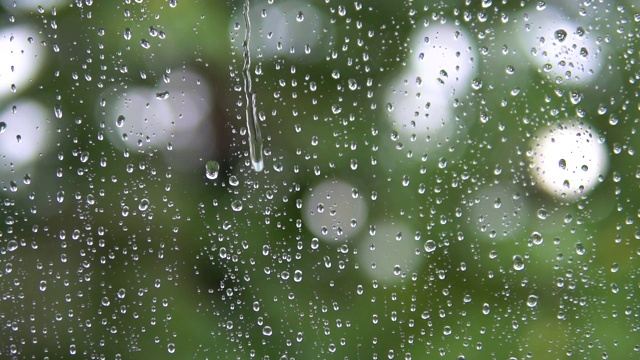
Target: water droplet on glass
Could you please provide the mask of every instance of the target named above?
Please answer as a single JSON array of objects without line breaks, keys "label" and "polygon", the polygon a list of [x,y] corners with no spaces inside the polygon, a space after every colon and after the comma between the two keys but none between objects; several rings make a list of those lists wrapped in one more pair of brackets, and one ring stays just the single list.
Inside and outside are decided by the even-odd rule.
[{"label": "water droplet on glass", "polygon": [[477,78],[475,78],[474,80],[473,78],[472,85],[471,83],[473,89],[478,90],[482,88],[483,87],[483,83],[481,79]]},{"label": "water droplet on glass", "polygon": [[513,258],[513,268],[518,271],[523,270],[525,266],[524,260],[522,256],[518,255],[514,255]]},{"label": "water droplet on glass", "polygon": [[527,306],[531,308],[537,306],[538,302],[538,296],[534,295],[529,295],[527,299]]},{"label": "water droplet on glass", "polygon": [[125,117],[123,115],[119,115],[116,120],[116,126],[118,127],[122,127],[124,125],[125,121]]},{"label": "water droplet on glass", "polygon": [[232,210],[238,212],[242,210],[243,206],[242,202],[239,200],[234,200],[231,204],[231,206]]},{"label": "water droplet on glass", "polygon": [[437,246],[435,241],[433,240],[427,240],[424,245],[424,248],[426,252],[433,252],[436,250]]},{"label": "water droplet on glass", "polygon": [[85,151],[83,151],[80,155],[80,160],[82,163],[86,163],[88,160],[90,155],[89,152]]},{"label": "water droplet on glass", "polygon": [[538,232],[533,232],[531,235],[531,240],[534,245],[539,245],[543,243],[543,239],[542,235]]},{"label": "water droplet on glass", "polygon": [[542,220],[545,220],[547,218],[548,214],[547,210],[543,208],[539,208],[537,212],[537,217]]},{"label": "water droplet on glass", "polygon": [[567,35],[567,33],[565,30],[561,29],[555,31],[555,37],[558,41],[562,42],[566,39]]},{"label": "water droplet on glass", "polygon": [[588,57],[589,54],[587,48],[583,47],[582,46],[579,52],[580,56],[584,57],[584,58]]},{"label": "water droplet on glass", "polygon": [[18,244],[16,240],[10,240],[7,244],[7,250],[11,252],[11,251],[15,251],[18,247]]},{"label": "water droplet on glass", "polygon": [[358,86],[357,83],[358,82],[354,79],[349,79],[348,82],[348,86],[350,90],[356,90]]},{"label": "water droplet on glass", "polygon": [[156,99],[161,100],[165,100],[169,98],[169,91],[163,91],[165,92],[160,92],[156,93]]},{"label": "water droplet on glass", "polygon": [[483,314],[488,315],[490,312],[490,305],[488,303],[484,303],[482,307],[482,310]]},{"label": "water droplet on glass", "polygon": [[271,336],[272,334],[272,328],[269,326],[265,326],[262,331],[263,335],[267,336]]},{"label": "water droplet on glass", "polygon": [[141,200],[138,206],[138,208],[140,211],[144,211],[148,209],[149,205],[149,200],[145,198]]},{"label": "water droplet on glass", "polygon": [[296,18],[297,21],[300,22],[304,21],[304,15],[302,11],[298,11]]},{"label": "water droplet on glass", "polygon": [[220,166],[218,162],[213,160],[210,160],[206,163],[205,168],[205,173],[207,178],[213,180],[217,178],[219,173]]},{"label": "water droplet on glass", "polygon": [[565,168],[566,170],[567,163],[566,165],[566,160],[564,159],[560,159],[559,162],[559,167],[564,170]]},{"label": "water droplet on glass", "polygon": [[60,106],[59,104],[54,106],[54,114],[56,118],[61,119],[63,115],[62,110],[61,104]]}]

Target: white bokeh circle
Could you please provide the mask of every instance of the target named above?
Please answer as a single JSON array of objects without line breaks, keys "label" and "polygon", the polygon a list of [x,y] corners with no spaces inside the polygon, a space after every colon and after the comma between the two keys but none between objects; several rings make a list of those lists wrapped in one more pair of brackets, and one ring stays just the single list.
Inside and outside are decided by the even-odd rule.
[{"label": "white bokeh circle", "polygon": [[589,26],[570,19],[555,7],[548,5],[545,10],[529,12],[526,24],[526,29],[518,31],[518,43],[522,46],[524,53],[529,55],[533,66],[557,83],[563,83],[577,85],[586,85],[593,81],[605,64],[606,58],[602,53],[602,49],[598,42],[598,35],[591,32]]},{"label": "white bokeh circle", "polygon": [[2,50],[2,56],[0,56],[0,99],[6,98],[15,92],[19,92],[30,85],[38,71],[45,63],[46,59],[44,49],[40,44],[38,32],[33,27],[26,25],[19,25],[2,28],[0,30],[0,47]]},{"label": "white bokeh circle", "polygon": [[8,169],[24,168],[41,155],[49,142],[51,127],[50,120],[53,116],[53,110],[47,110],[40,103],[30,100],[22,100],[7,107],[0,112],[0,163],[3,172]]},{"label": "white bokeh circle", "polygon": [[556,197],[569,200],[576,199],[587,194],[595,188],[607,171],[609,161],[607,147],[600,135],[590,126],[582,121],[568,120],[549,127],[541,128],[532,139],[530,145],[532,149],[530,171],[535,183],[548,193]]},{"label": "white bokeh circle", "polygon": [[481,234],[489,239],[504,240],[509,238],[517,231],[527,225],[532,214],[531,208],[528,204],[526,196],[516,187],[507,185],[497,184],[490,184],[482,187],[471,194],[468,198],[464,200],[464,204],[468,207],[468,217],[466,223],[467,228],[477,234]]},{"label": "white bokeh circle", "polygon": [[138,148],[143,149],[164,147],[170,140],[172,129],[171,125],[177,115],[169,102],[156,98],[157,90],[152,87],[139,87],[131,87],[127,92],[121,95],[107,97],[107,108],[106,115],[108,124],[112,124],[107,134],[112,144],[121,149],[133,149]]},{"label": "white bokeh circle", "polygon": [[360,232],[366,222],[368,210],[366,202],[350,183],[340,180],[333,179],[324,181],[310,188],[303,201],[303,219],[306,226],[312,233],[320,239],[328,241],[348,239]]},{"label": "white bokeh circle", "polygon": [[[251,28],[249,51],[253,58],[259,57],[268,58],[275,56],[281,56],[306,62],[315,62],[324,58],[330,42],[329,38],[331,26],[329,19],[316,7],[309,3],[301,1],[281,1],[273,3],[263,0],[252,3],[249,13]],[[232,30],[238,35],[234,37],[234,46],[241,50],[244,39],[244,23],[242,7],[238,7],[238,11],[232,19],[232,27],[239,30]]]},{"label": "white bokeh circle", "polygon": [[[187,69],[171,72],[169,82],[162,82],[154,87],[148,86],[131,87],[124,95],[106,95],[106,108],[100,118],[108,124],[107,137],[117,147],[123,149],[150,149],[171,148],[178,152],[186,153],[193,159],[195,154],[206,152],[206,148],[211,149],[215,147],[213,138],[214,132],[207,115],[211,115],[213,100],[209,86],[205,78],[194,72]],[[99,113],[104,110],[100,106]]]},{"label": "white bokeh circle", "polygon": [[392,108],[389,118],[394,129],[405,138],[403,143],[411,149],[416,151],[429,149],[449,140],[459,125],[455,118],[453,99],[442,94],[428,89],[422,89],[414,82],[407,80],[414,80],[401,74],[391,85],[391,90],[387,96],[387,101],[391,104]]},{"label": "white bokeh circle", "polygon": [[358,245],[357,260],[367,276],[373,280],[389,284],[400,282],[406,275],[410,275],[417,271],[424,262],[424,257],[421,255],[424,247],[424,240],[416,241],[415,231],[412,231],[406,224],[400,223],[382,223],[376,227],[375,234],[366,236],[360,240]]},{"label": "white bokeh circle", "polygon": [[406,67],[400,74],[390,80],[385,97],[387,108],[390,112],[388,118],[394,128],[401,136],[401,141],[409,150],[421,153],[438,148],[455,139],[460,128],[455,109],[457,98],[469,91],[473,78],[477,72],[475,45],[469,35],[463,29],[447,24],[439,24],[415,30],[408,43],[410,49]]},{"label": "white bokeh circle", "polygon": [[469,34],[464,29],[447,24],[438,24],[422,29],[415,29],[409,42],[410,54],[407,64],[409,73],[423,85],[425,93],[437,92],[449,96],[459,96],[470,88],[471,81],[477,72],[476,58],[477,59],[476,47]]}]

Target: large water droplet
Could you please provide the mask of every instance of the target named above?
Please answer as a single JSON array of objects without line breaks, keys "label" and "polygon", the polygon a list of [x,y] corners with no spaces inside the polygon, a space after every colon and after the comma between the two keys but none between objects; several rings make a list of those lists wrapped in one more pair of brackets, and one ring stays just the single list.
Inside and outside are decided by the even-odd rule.
[{"label": "large water droplet", "polygon": [[217,178],[219,173],[220,166],[218,162],[213,160],[211,160],[206,163],[205,168],[206,173],[205,173],[207,178],[213,180]]},{"label": "large water droplet", "polygon": [[514,255],[513,258],[513,268],[518,271],[520,271],[524,269],[525,265],[523,257],[520,255]]},{"label": "large water droplet", "polygon": [[433,240],[427,240],[424,245],[424,247],[425,251],[430,252],[432,252],[436,250],[437,246],[435,241]]},{"label": "large water droplet", "polygon": [[232,210],[238,212],[242,210],[243,206],[242,202],[239,200],[234,200],[231,204]]},{"label": "large water droplet", "polygon": [[563,42],[566,38],[567,36],[567,32],[565,30],[561,29],[560,29],[555,32],[555,37],[558,41]]}]

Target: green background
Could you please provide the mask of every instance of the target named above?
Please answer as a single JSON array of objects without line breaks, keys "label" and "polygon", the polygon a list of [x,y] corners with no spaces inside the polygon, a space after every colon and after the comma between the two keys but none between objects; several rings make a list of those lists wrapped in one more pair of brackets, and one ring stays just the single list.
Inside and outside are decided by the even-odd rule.
[{"label": "green background", "polygon": [[[557,84],[523,55],[514,33],[536,9],[536,2],[310,1],[328,19],[327,31],[318,35],[326,54],[313,62],[285,53],[254,60],[263,74],[253,74],[259,109],[267,118],[260,123],[265,145],[265,172],[255,173],[249,164],[241,85],[241,51],[231,37],[243,37],[243,26],[234,31],[232,19],[240,19],[241,2],[179,0],[174,8],[167,1],[74,2],[42,10],[4,7],[0,25],[27,24],[43,39],[47,62],[27,89],[2,100],[3,109],[19,99],[35,99],[50,109],[53,141],[34,163],[29,185],[23,182],[24,174],[3,170],[0,232],[0,358],[592,358],[631,359],[640,351],[639,284],[640,232],[637,226],[640,164],[634,154],[639,109],[637,79],[640,10],[632,1],[605,4],[554,3],[571,18],[602,36],[603,68],[589,85]],[[477,78],[483,86],[459,97],[457,138],[428,153],[410,153],[409,138],[396,139],[384,98],[390,77],[402,73],[409,50],[412,29],[447,22],[466,30],[477,46]],[[189,168],[175,166],[181,159],[165,147],[119,149],[98,134],[113,128],[113,121],[97,111],[104,92],[120,96],[136,85],[154,86],[162,76],[186,67],[198,70],[212,88],[214,108],[209,119],[216,126],[210,152],[193,155],[198,165]],[[593,192],[575,201],[557,200],[533,184],[529,174],[531,136],[539,129],[583,112],[595,131],[606,138],[610,168]],[[357,236],[332,242],[311,240],[316,236],[304,223],[300,204],[306,193],[324,179],[342,179],[355,187],[369,210]],[[422,251],[408,262],[422,262],[392,282],[372,280],[364,271],[357,244],[370,240],[370,227],[404,223],[412,231],[401,236]],[[494,187],[504,191],[505,204],[517,193],[523,215],[501,236],[500,226],[490,225],[486,232],[474,225],[473,203]],[[215,181],[205,177],[205,162],[215,159],[222,167]],[[523,256],[526,268],[513,269],[513,256]],[[148,36],[149,26],[165,32],[166,38]],[[424,252],[424,241],[434,239],[437,250]],[[350,92],[346,81],[357,78],[360,88]],[[65,115],[53,117],[53,106],[61,106]],[[242,211],[232,211],[231,202],[241,200]],[[148,199],[150,208],[137,210],[141,199]],[[532,233],[540,232],[542,244],[533,244]],[[130,41],[122,36],[125,28],[134,30]],[[19,248],[8,251],[8,241],[17,240]],[[536,306],[526,305],[531,294],[538,297]],[[515,76],[504,71],[509,64],[517,68]],[[268,9],[280,2],[251,5]],[[492,227],[499,229],[497,238],[487,236]],[[580,93],[582,100],[574,104],[571,94]],[[79,161],[83,152],[91,154],[88,162]],[[56,201],[56,194],[64,190],[65,201]],[[152,43],[146,50],[139,41],[144,38]],[[335,114],[331,105],[340,104],[342,112]],[[108,158],[108,166],[99,166],[100,157]],[[9,185],[12,180],[19,184],[16,192]]]}]

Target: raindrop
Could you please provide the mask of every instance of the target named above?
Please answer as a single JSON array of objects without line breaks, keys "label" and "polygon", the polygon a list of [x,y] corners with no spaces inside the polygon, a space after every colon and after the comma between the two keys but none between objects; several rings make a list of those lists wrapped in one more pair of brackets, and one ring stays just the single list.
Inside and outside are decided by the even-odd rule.
[{"label": "raindrop", "polygon": [[427,240],[424,245],[424,248],[426,252],[433,252],[436,250],[437,246],[435,241],[433,240]]},{"label": "raindrop", "polygon": [[[175,353],[176,347],[174,343],[170,343],[167,345],[167,349],[168,353],[172,354]],[[175,1],[177,0],[172,0]]]},{"label": "raindrop", "polygon": [[488,303],[484,303],[482,307],[482,312],[484,315],[488,315],[490,312],[490,305]]},{"label": "raindrop", "polygon": [[205,168],[205,173],[207,178],[213,180],[217,178],[219,173],[220,166],[218,162],[214,160],[210,160],[206,163]]},{"label": "raindrop", "polygon": [[231,204],[231,206],[232,210],[238,212],[242,210],[243,206],[242,202],[239,200],[234,200]]},{"label": "raindrop", "polygon": [[527,299],[527,306],[531,308],[536,307],[538,303],[538,296],[534,295],[529,295]]},{"label": "raindrop", "polygon": [[143,199],[142,199],[138,206],[138,208],[140,211],[144,211],[148,209],[149,205],[149,200],[145,198]]},{"label": "raindrop", "polygon": [[589,54],[587,49],[585,47],[581,47],[580,51],[579,52],[580,56],[587,58]]},{"label": "raindrop", "polygon": [[18,244],[16,240],[10,240],[7,244],[7,250],[11,252],[16,250],[18,248]]},{"label": "raindrop", "polygon": [[567,166],[566,161],[565,159],[560,159],[558,164],[561,169],[565,170]]},{"label": "raindrop", "polygon": [[262,331],[263,335],[267,336],[271,336],[272,334],[272,328],[269,326],[265,326]]},{"label": "raindrop", "polygon": [[162,91],[164,92],[160,92],[156,93],[156,99],[161,100],[165,100],[169,98],[169,91]]},{"label": "raindrop", "polygon": [[117,127],[121,127],[123,126],[125,121],[125,117],[123,115],[119,115],[116,120],[116,125]]},{"label": "raindrop", "polygon": [[518,271],[520,271],[524,269],[525,265],[523,257],[519,255],[514,255],[513,258],[513,268]]},{"label": "raindrop", "polygon": [[58,104],[54,106],[54,114],[56,118],[61,119],[63,115],[62,110],[62,109],[61,105]]},{"label": "raindrop", "polygon": [[478,90],[482,88],[483,86],[483,81],[478,78],[474,78],[472,82],[472,88],[476,90]]},{"label": "raindrop", "polygon": [[304,21],[304,15],[302,11],[298,11],[296,18],[297,21],[300,22]]},{"label": "raindrop", "polygon": [[542,220],[545,220],[547,218],[548,214],[547,210],[543,208],[539,208],[537,212],[537,217]]},{"label": "raindrop", "polygon": [[543,243],[543,239],[542,235],[538,232],[533,232],[531,235],[531,240],[534,245],[539,245]]},{"label": "raindrop", "polygon": [[567,33],[565,30],[561,29],[555,31],[555,37],[558,41],[562,42],[566,39],[567,35]]}]

